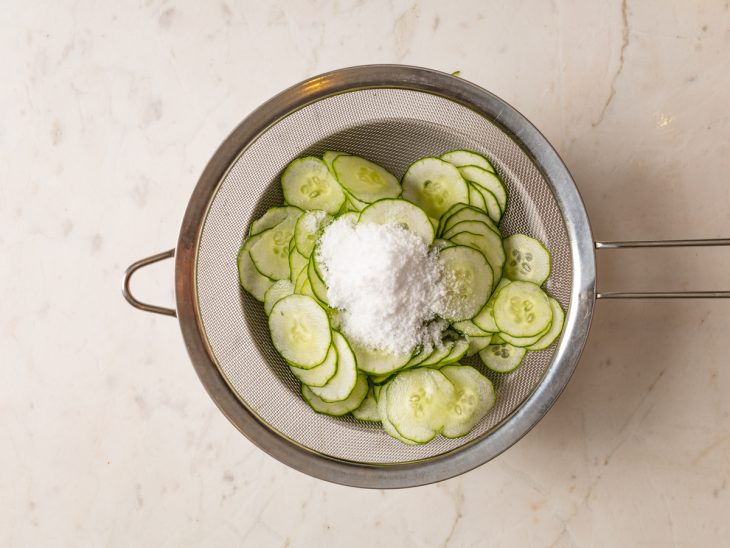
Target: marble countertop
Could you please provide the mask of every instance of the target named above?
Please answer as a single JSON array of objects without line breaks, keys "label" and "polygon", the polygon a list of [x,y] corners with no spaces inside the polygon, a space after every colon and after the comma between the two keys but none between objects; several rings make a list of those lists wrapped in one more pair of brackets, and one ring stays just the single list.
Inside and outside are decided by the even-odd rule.
[{"label": "marble countertop", "polygon": [[[727,368],[730,303],[719,301],[598,302],[587,347],[572,381],[547,417],[511,450],[472,472],[436,485],[392,492],[357,490],[309,478],[269,458],[238,433],[210,401],[188,360],[176,320],[132,310],[119,294],[121,273],[134,260],[174,246],[185,205],[204,165],[227,133],[256,106],[293,83],[333,68],[370,63],[404,63],[455,72],[504,98],[533,121],[564,157],[586,202],[597,240],[728,237],[730,233],[730,7],[727,1],[464,2],[447,6],[438,1],[178,2],[7,1],[0,19],[0,102],[3,106],[0,127],[0,280],[3,284],[0,311],[0,425],[4,439],[0,456],[0,543],[4,546],[253,546],[721,546],[730,539],[730,372]],[[730,289],[730,249],[601,252],[598,262],[601,289]],[[173,304],[171,263],[140,273],[135,290],[149,301]]]}]

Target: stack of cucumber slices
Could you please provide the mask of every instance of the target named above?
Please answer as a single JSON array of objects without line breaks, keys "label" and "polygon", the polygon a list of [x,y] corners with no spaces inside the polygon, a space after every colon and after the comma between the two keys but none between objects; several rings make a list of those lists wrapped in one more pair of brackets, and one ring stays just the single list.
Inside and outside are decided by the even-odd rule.
[{"label": "stack of cucumber slices", "polygon": [[[547,349],[561,335],[565,314],[559,303],[541,288],[550,275],[550,253],[540,241],[520,233],[503,239],[498,225],[507,206],[507,193],[492,164],[483,155],[459,149],[436,157],[420,158],[409,167],[401,181],[380,166],[364,158],[340,152],[325,152],[322,159],[310,156],[294,160],[282,173],[281,182],[286,205],[272,208],[253,222],[237,258],[239,277],[243,288],[264,305],[273,343],[301,384],[302,396],[315,411],[337,417],[350,413],[358,420],[380,422],[387,433],[406,444],[423,444],[440,434],[449,438],[463,436],[472,430],[494,405],[496,396],[492,382],[476,368],[458,363],[463,358],[477,355],[492,372],[509,373],[521,364],[527,352]],[[353,223],[396,224],[417,235],[437,252],[445,293],[442,317],[449,325],[440,344],[416,348],[407,353],[393,354],[358,345],[339,330],[338,311],[328,306],[327,287],[317,256],[318,239],[329,223],[344,218]]]}]

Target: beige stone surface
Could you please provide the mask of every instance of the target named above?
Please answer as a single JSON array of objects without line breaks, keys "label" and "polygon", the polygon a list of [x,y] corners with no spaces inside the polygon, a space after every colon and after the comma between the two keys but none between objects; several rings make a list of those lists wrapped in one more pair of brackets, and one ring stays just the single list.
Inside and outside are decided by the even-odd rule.
[{"label": "beige stone surface", "polygon": [[[424,1],[168,2],[25,2],[4,0],[0,20],[0,169],[0,280],[2,287],[0,313],[0,430],[0,543],[4,546],[339,546],[725,546],[730,538],[730,336],[730,301],[599,302],[585,353],[569,386],[545,419],[517,445],[493,461],[461,477],[433,486],[390,492],[351,489],[315,480],[289,469],[251,446],[214,407],[190,366],[176,321],[133,311],[119,296],[121,273],[132,260],[173,247],[185,205],[200,172],[219,143],[248,112],[285,87],[325,70],[364,63],[397,62],[453,71],[501,96],[532,120],[562,154],[586,202],[597,240],[730,236],[730,7],[722,0],[451,2]],[[730,289],[730,249],[603,252],[598,260],[601,289]],[[140,274],[137,291],[154,302],[173,303],[170,264]]]}]

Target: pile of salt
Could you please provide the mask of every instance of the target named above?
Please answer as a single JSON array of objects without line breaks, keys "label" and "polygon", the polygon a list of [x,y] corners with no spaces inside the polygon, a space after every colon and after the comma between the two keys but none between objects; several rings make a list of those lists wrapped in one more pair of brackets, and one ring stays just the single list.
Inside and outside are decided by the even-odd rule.
[{"label": "pile of salt", "polygon": [[340,311],[340,328],[348,338],[359,344],[395,353],[412,351],[419,344],[429,346],[440,345],[440,335],[447,324],[436,319],[445,292],[436,255],[418,236],[395,224],[353,224],[347,219],[340,219],[329,225],[322,234],[318,248],[317,257],[328,292],[329,305]]}]

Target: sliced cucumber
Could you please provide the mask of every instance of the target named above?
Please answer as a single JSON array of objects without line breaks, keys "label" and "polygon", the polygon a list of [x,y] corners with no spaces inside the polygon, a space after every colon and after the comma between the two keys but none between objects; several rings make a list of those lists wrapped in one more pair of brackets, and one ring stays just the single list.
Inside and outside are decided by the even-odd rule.
[{"label": "sliced cucumber", "polygon": [[390,383],[381,386],[379,393],[374,390],[378,405],[378,412],[383,428],[387,434],[401,442],[408,445],[418,445],[418,443],[402,436],[389,420],[387,402],[388,404],[387,393]]},{"label": "sliced cucumber", "polygon": [[264,275],[272,279],[277,280],[289,278],[290,274],[289,253],[289,245],[292,238],[298,217],[290,216],[274,227],[260,233],[256,243],[251,246],[250,251],[251,257],[257,269]]},{"label": "sliced cucumber", "polygon": [[438,258],[442,271],[442,279],[444,283],[446,292],[443,303],[443,317],[455,321],[469,319],[476,315],[486,303],[491,293],[493,276],[492,269],[482,253],[469,247],[463,246],[455,246],[441,250]]},{"label": "sliced cucumber", "polygon": [[461,206],[455,209],[450,213],[445,214],[439,234],[443,237],[446,232],[459,223],[470,221],[477,221],[482,223],[494,231],[497,235],[501,237],[501,233],[497,225],[489,216],[486,212],[468,205],[458,204]]},{"label": "sliced cucumber", "polygon": [[540,333],[547,328],[552,319],[552,312],[548,297],[538,285],[528,282],[514,281],[501,289],[494,303],[494,319],[500,331],[516,337],[531,337]]},{"label": "sliced cucumber", "polygon": [[368,348],[362,345],[352,342],[351,346],[355,355],[358,369],[366,373],[374,375],[381,375],[390,373],[403,367],[410,359],[413,353],[396,353],[386,352],[375,349]]},{"label": "sliced cucumber", "polygon": [[285,200],[289,204],[308,210],[323,210],[331,214],[336,214],[345,200],[345,195],[337,180],[332,174],[322,160],[314,157],[305,157],[292,161],[284,171],[281,177],[281,183]]},{"label": "sliced cucumber", "polygon": [[469,347],[469,343],[464,339],[459,339],[452,342],[450,354],[442,358],[437,362],[428,366],[428,367],[439,368],[453,364],[459,361],[465,354]]},{"label": "sliced cucumber", "polygon": [[379,397],[383,386],[379,385],[373,385],[373,394],[377,403],[378,399],[379,401]]},{"label": "sliced cucumber", "polygon": [[294,288],[293,283],[289,280],[279,280],[272,285],[266,292],[264,296],[264,309],[267,315],[269,315],[275,304],[283,298],[293,294],[294,292]]},{"label": "sliced cucumber", "polygon": [[476,354],[485,348],[490,344],[492,339],[492,335],[485,336],[472,336],[468,337],[468,348],[466,354],[467,357],[470,357]]},{"label": "sliced cucumber", "polygon": [[500,331],[499,330],[494,319],[494,303],[500,290],[511,283],[508,279],[502,278],[497,285],[487,303],[473,319],[472,321],[480,328],[487,332],[495,333]]},{"label": "sliced cucumber", "polygon": [[334,151],[325,151],[323,155],[322,159],[327,166],[329,168],[333,175],[335,174],[333,166],[333,163],[336,158],[340,156],[346,156],[350,154]]},{"label": "sliced cucumber", "polygon": [[353,225],[357,223],[359,219],[359,213],[353,210],[342,214],[337,218],[339,222],[345,220]]},{"label": "sliced cucumber", "polygon": [[490,192],[495,198],[502,213],[506,210],[507,196],[506,191],[499,177],[492,171],[474,166],[459,167],[459,171],[466,180],[471,182]]},{"label": "sliced cucumber", "polygon": [[243,288],[259,301],[263,301],[266,292],[274,283],[274,281],[262,275],[256,268],[250,256],[249,250],[257,241],[261,235],[256,235],[247,240],[239,252],[237,259],[237,263],[240,282]]},{"label": "sliced cucumber", "polygon": [[500,345],[505,344],[505,342],[502,338],[500,333],[495,333],[492,338],[491,344],[494,345]]},{"label": "sliced cucumber", "polygon": [[505,342],[517,347],[524,347],[526,348],[536,343],[545,335],[549,332],[552,322],[551,322],[546,329],[537,335],[530,337],[514,337],[506,333],[500,333],[500,338]]},{"label": "sliced cucumber", "polygon": [[468,184],[469,200],[469,205],[481,210],[487,212],[487,207],[484,196],[482,194],[477,188],[476,185]]},{"label": "sliced cucumber", "polygon": [[321,387],[311,387],[312,392],[325,402],[330,402],[341,401],[348,398],[354,388],[359,375],[357,371],[355,356],[347,340],[338,331],[332,331],[332,340],[337,352],[337,371],[327,384]]},{"label": "sliced cucumber", "polygon": [[561,334],[565,318],[565,314],[559,302],[553,298],[550,298],[550,304],[553,316],[550,330],[545,334],[536,342],[528,347],[528,350],[542,350],[548,348]]},{"label": "sliced cucumber", "polygon": [[[500,222],[502,215],[502,211],[496,198],[491,192],[484,188],[474,184],[470,181],[466,181],[470,184],[470,188],[474,188],[482,197],[484,201],[484,206],[483,210],[486,211],[490,218],[497,224]],[[478,167],[473,169],[479,169]]]},{"label": "sliced cucumber", "polygon": [[350,393],[345,399],[332,402],[325,401],[314,392],[314,387],[311,388],[306,385],[302,385],[302,395],[307,402],[316,412],[333,416],[342,416],[355,410],[360,406],[367,395],[368,391],[368,384],[365,375],[358,375]]},{"label": "sliced cucumber", "polygon": [[290,273],[290,279],[295,285],[301,273],[306,270],[309,262],[308,258],[300,253],[295,248],[290,250],[289,257]]},{"label": "sliced cucumber", "polygon": [[440,371],[427,368],[417,368],[401,372],[387,385],[387,417],[401,436],[420,443],[429,442],[444,426],[448,410],[455,398],[454,386]]},{"label": "sliced cucumber", "polygon": [[457,167],[468,166],[477,166],[495,173],[494,166],[483,156],[477,153],[465,150],[456,150],[445,153],[440,158],[451,163]]},{"label": "sliced cucumber", "polygon": [[426,347],[424,346],[414,355],[404,367],[405,368],[409,368],[417,366],[429,358],[432,354],[438,350],[430,346]]},{"label": "sliced cucumber", "polygon": [[424,360],[417,365],[420,367],[427,367],[438,364],[443,359],[450,355],[454,347],[455,343],[454,341],[446,341],[439,347],[435,349],[428,358]]},{"label": "sliced cucumber", "polygon": [[273,227],[277,225],[290,216],[301,216],[302,210],[296,207],[290,206],[282,206],[268,209],[262,217],[252,222],[249,234],[249,236],[253,236]]},{"label": "sliced cucumber", "polygon": [[308,265],[307,276],[313,292],[317,299],[323,303],[328,304],[327,289],[315,267],[315,261],[311,257]]},{"label": "sliced cucumber", "polygon": [[515,370],[521,363],[527,352],[525,348],[515,347],[507,343],[501,344],[491,344],[479,353],[482,362],[490,369],[496,372],[505,373]]},{"label": "sliced cucumber", "polygon": [[432,246],[438,250],[445,249],[445,248],[454,246],[456,244],[454,244],[448,240],[439,238],[438,238],[433,241]]},{"label": "sliced cucumber", "polygon": [[529,236],[522,234],[515,234],[505,239],[503,243],[506,257],[505,276],[512,280],[526,281],[541,285],[546,281],[549,276],[551,268],[551,258],[549,252],[541,242]]},{"label": "sliced cucumber", "polygon": [[[461,320],[463,321],[455,322],[450,326],[461,334],[472,337],[488,336],[492,334],[492,332],[486,331],[481,328],[472,320]],[[495,332],[496,330],[496,324],[495,326]]]},{"label": "sliced cucumber", "polygon": [[347,211],[352,212],[359,213],[369,205],[369,203],[362,201],[358,200],[357,198],[350,194],[346,192],[347,198],[347,202],[349,205]]},{"label": "sliced cucumber", "polygon": [[437,219],[453,205],[460,202],[468,203],[468,186],[456,167],[449,163],[437,158],[424,158],[413,163],[408,169],[403,178],[403,197],[423,209],[430,218]]},{"label": "sliced cucumber", "polygon": [[332,344],[323,363],[310,369],[303,369],[294,366],[290,366],[291,372],[303,383],[309,386],[321,387],[327,384],[332,378],[336,374],[338,358],[335,346]]},{"label": "sliced cucumber", "polygon": [[380,418],[377,407],[377,402],[374,395],[372,386],[368,391],[367,395],[358,408],[352,411],[353,417],[362,421],[379,422]]},{"label": "sliced cucumber", "polygon": [[493,273],[492,282],[495,287],[502,274],[502,267],[504,263],[504,254],[500,238],[489,230],[485,230],[486,234],[476,234],[468,232],[464,232],[454,235],[450,240],[460,246],[468,246],[480,252],[486,259]]},{"label": "sliced cucumber", "polygon": [[491,236],[490,232],[501,239],[500,234],[493,229],[488,223],[488,218],[483,218],[479,220],[472,220],[462,221],[455,224],[451,224],[443,233],[443,238],[450,240],[452,237],[461,233],[468,233],[480,235],[487,235]]},{"label": "sliced cucumber", "polygon": [[301,215],[297,221],[294,233],[294,239],[297,250],[303,255],[307,257],[312,255],[316,242],[320,235],[322,228],[332,221],[332,217],[327,212],[320,210],[308,211]]},{"label": "sliced cucumber", "polygon": [[375,375],[370,377],[370,379],[375,386],[381,385],[385,383],[390,379],[393,377],[394,373],[385,373],[387,374],[379,375]]},{"label": "sliced cucumber", "polygon": [[429,218],[423,210],[409,202],[399,199],[383,199],[372,204],[363,210],[360,215],[359,222],[364,223],[382,224],[395,223],[421,237],[428,246],[433,242],[435,234],[434,230]]},{"label": "sliced cucumber", "polygon": [[311,297],[294,294],[286,297],[278,301],[274,306],[269,317],[269,327],[273,343],[278,352],[289,362],[298,367],[305,369],[311,369],[324,361],[332,341],[332,335],[326,311]]},{"label": "sliced cucumber", "polygon": [[448,409],[448,415],[442,431],[443,437],[454,438],[466,435],[475,427],[494,405],[496,400],[496,395],[491,381],[471,366],[451,365],[439,369],[453,385],[455,389],[455,397]]},{"label": "sliced cucumber", "polygon": [[386,198],[394,198],[400,195],[402,189],[397,178],[380,166],[366,159],[356,156],[340,155],[333,161],[333,168],[340,184],[344,187],[348,194],[363,202],[371,203]]},{"label": "sliced cucumber", "polygon": [[458,212],[465,208],[470,208],[474,211],[477,211],[484,215],[487,213],[466,203],[456,203],[443,213],[439,220],[439,223],[437,229],[437,236],[440,236],[443,232],[445,223],[454,215]]}]

